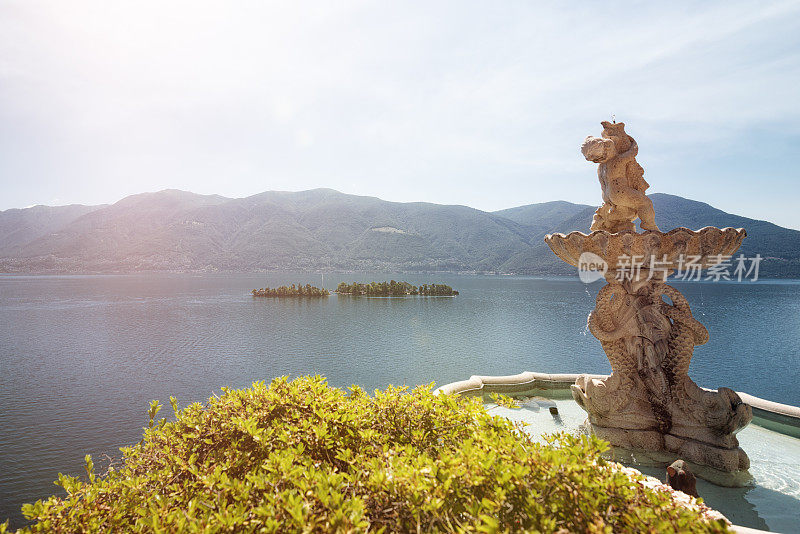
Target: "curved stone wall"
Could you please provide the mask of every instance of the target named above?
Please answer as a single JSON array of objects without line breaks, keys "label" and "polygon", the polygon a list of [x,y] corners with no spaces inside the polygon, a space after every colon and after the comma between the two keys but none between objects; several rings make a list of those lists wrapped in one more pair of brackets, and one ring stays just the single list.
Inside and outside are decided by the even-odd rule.
[{"label": "curved stone wall", "polygon": [[[549,391],[558,396],[571,397],[570,388],[581,374],[553,374],[529,372],[524,372],[516,375],[498,376],[485,376],[473,375],[467,380],[449,383],[436,389],[436,393],[458,394],[476,396],[487,393],[520,394],[537,391]],[[742,400],[753,408],[753,423],[780,433],[800,438],[800,407],[783,404],[767,400],[745,393],[737,392]],[[608,375],[584,375],[592,378],[605,379]]]}]

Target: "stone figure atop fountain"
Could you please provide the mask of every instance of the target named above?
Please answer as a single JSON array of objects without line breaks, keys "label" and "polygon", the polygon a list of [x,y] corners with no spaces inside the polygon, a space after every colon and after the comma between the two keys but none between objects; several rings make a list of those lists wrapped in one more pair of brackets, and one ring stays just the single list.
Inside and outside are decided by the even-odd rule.
[{"label": "stone figure atop fountain", "polygon": [[[572,387],[573,397],[588,414],[593,431],[616,447],[665,453],[728,473],[735,473],[749,469],[749,459],[739,445],[735,434],[752,420],[752,411],[733,390],[722,387],[715,392],[701,388],[687,375],[695,346],[705,344],[709,339],[708,331],[692,314],[686,297],[665,282],[690,259],[701,269],[720,263],[738,249],[747,233],[743,229],[707,227],[696,231],[680,227],[663,234],[656,225],[652,202],[643,194],[649,185],[644,181],[642,167],[636,162],[637,144],[624,130],[624,124],[604,122],[601,138],[590,137],[583,143],[582,152],[588,160],[598,163],[604,203],[595,214],[590,233],[551,234],[544,239],[559,258],[579,268],[587,252],[601,261],[607,283],[598,293],[595,308],[588,317],[588,328],[600,342],[611,364],[612,374],[603,380],[582,376]],[[638,217],[645,232],[636,234],[633,221]]]},{"label": "stone figure atop fountain", "polygon": [[599,164],[598,173],[602,194],[603,204],[595,213],[590,230],[614,233],[625,231],[634,231],[635,227],[633,220],[640,218],[642,230],[658,231],[652,201],[644,194],[649,185],[643,178],[644,170],[635,159],[638,153],[638,146],[635,140],[624,131],[624,123],[620,123],[603,121],[601,137],[588,136],[582,144],[581,151],[586,159]]}]

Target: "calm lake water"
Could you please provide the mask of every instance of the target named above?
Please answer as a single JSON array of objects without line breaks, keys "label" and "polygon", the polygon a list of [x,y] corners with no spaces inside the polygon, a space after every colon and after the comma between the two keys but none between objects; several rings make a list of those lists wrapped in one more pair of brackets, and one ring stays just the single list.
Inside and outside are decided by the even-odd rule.
[{"label": "calm lake water", "polygon": [[[0,522],[8,517],[16,527],[23,523],[19,506],[61,490],[52,484],[58,473],[82,474],[84,454],[92,454],[99,472],[105,469],[104,455],[119,457],[118,448],[139,441],[149,400],[177,397],[181,406],[207,398],[222,386],[237,387],[283,375],[322,374],[336,387],[357,384],[369,390],[392,384],[448,383],[475,374],[503,375],[525,371],[607,373],[611,370],[601,348],[584,326],[600,285],[585,286],[576,279],[439,275],[327,274],[324,286],[334,288],[340,281],[405,280],[414,284],[444,282],[461,291],[457,298],[370,299],[333,296],[321,300],[253,299],[249,289],[295,282],[320,286],[320,275],[275,273],[255,275],[161,275],[36,277],[0,276]],[[726,386],[779,402],[800,405],[800,281],[761,281],[737,283],[692,283],[674,284],[688,297],[695,315],[711,331],[711,342],[696,350],[690,374],[702,387]]]}]

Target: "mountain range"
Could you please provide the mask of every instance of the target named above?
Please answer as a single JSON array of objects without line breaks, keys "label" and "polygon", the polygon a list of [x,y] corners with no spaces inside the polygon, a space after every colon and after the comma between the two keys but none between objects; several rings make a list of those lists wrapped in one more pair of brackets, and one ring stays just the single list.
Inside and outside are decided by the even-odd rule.
[{"label": "mountain range", "polygon": [[[88,206],[35,207],[0,211],[0,272],[63,273],[162,271],[358,270],[490,272],[514,274],[570,274],[575,270],[559,260],[542,241],[547,232],[588,231],[595,207],[559,201],[527,205],[489,213],[466,206],[391,202],[372,197],[348,195],[327,188],[299,192],[270,191],[241,199],[171,190],[133,195],[110,205]],[[748,257],[758,254],[765,258],[761,266],[761,276],[800,277],[800,232],[766,222],[726,213],[707,204],[659,192],[650,196],[655,206],[659,226],[664,231],[680,226],[696,229],[706,226],[744,227],[749,234],[740,250]]]}]

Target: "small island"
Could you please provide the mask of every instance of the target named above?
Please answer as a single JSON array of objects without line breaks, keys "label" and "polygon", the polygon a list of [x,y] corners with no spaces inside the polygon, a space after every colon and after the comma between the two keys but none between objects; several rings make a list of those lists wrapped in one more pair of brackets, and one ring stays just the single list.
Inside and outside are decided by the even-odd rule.
[{"label": "small island", "polygon": [[307,284],[304,286],[300,284],[293,284],[289,287],[284,285],[277,288],[269,288],[253,289],[251,294],[255,297],[325,297],[330,295],[329,291],[323,288],[318,288]]},{"label": "small island", "polygon": [[433,296],[446,296],[451,297],[459,294],[459,292],[448,285],[442,284],[424,284],[417,287],[406,282],[398,282],[392,280],[389,282],[373,282],[362,284],[355,282],[348,284],[345,282],[340,283],[336,289],[336,293],[342,295],[377,297]]}]

